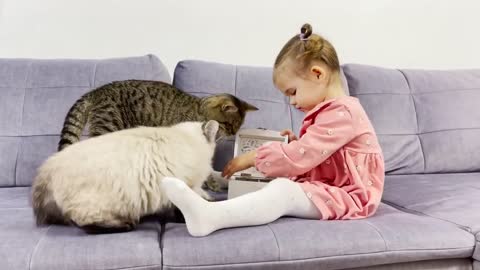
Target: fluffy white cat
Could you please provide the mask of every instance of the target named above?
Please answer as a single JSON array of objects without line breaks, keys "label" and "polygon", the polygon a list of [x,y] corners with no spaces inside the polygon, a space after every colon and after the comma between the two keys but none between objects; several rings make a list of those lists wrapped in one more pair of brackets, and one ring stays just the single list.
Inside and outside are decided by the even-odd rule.
[{"label": "fluffy white cat", "polygon": [[157,213],[172,206],[161,187],[161,181],[166,176],[172,176],[185,181],[187,185],[204,197],[209,197],[200,187],[212,172],[212,160],[214,153],[219,125],[216,121],[203,122],[185,122],[169,127],[141,127],[119,131],[92,138],[76,143],[53,155],[40,166],[32,187],[32,204],[38,225],[51,223],[72,224],[83,228],[88,231],[104,230],[111,231],[127,231],[133,229],[138,223],[141,217]]}]

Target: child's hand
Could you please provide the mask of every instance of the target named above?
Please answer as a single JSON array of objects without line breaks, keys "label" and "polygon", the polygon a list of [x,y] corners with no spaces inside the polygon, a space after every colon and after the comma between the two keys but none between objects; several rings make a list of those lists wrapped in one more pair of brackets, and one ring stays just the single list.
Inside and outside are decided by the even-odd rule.
[{"label": "child's hand", "polygon": [[297,138],[295,134],[294,134],[292,130],[287,129],[282,131],[281,130],[280,135],[283,136],[288,135],[288,142],[294,141],[298,139]]},{"label": "child's hand", "polygon": [[225,167],[222,173],[222,176],[228,179],[229,178],[235,173],[249,168],[254,166],[255,164],[256,151],[255,150],[238,156],[230,161]]}]

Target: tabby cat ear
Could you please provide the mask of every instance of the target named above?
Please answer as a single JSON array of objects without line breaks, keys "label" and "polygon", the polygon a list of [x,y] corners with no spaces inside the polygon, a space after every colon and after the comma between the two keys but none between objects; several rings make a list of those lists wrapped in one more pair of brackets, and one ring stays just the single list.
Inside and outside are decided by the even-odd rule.
[{"label": "tabby cat ear", "polygon": [[235,105],[231,104],[222,104],[222,111],[228,113],[233,113],[238,111],[238,109]]},{"label": "tabby cat ear", "polygon": [[242,101],[242,106],[243,106],[245,111],[255,111],[259,110],[258,108],[244,101]]},{"label": "tabby cat ear", "polygon": [[219,124],[217,121],[213,120],[209,120],[208,122],[204,122],[202,125],[203,134],[204,134],[208,142],[215,142],[216,140],[216,136],[219,129]]}]

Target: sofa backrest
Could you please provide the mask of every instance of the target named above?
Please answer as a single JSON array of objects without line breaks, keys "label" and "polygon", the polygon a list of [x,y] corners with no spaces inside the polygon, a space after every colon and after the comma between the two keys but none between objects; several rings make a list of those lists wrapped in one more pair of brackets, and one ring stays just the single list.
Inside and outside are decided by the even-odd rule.
[{"label": "sofa backrest", "polygon": [[[240,66],[193,60],[186,60],[178,63],[175,69],[173,83],[176,87],[190,93],[200,96],[223,93],[230,93],[258,107],[258,111],[248,113],[243,128],[264,128],[276,130],[291,129],[298,133],[300,127],[303,120],[303,113],[290,106],[287,98],[279,91],[274,86],[272,80],[272,68],[267,67]],[[224,141],[218,145],[214,161],[214,168],[217,170],[222,170],[224,165],[232,158],[234,139],[230,138],[229,140]],[[343,72],[342,74],[342,79],[348,92]]]},{"label": "sofa backrest", "polygon": [[31,184],[38,166],[50,155],[56,151],[60,133],[66,113],[74,102],[83,94],[94,88],[115,80],[135,79],[158,80],[170,82],[170,77],[165,67],[157,57],[152,55],[147,56],[98,60],[73,60],[69,59],[47,60],[25,59],[0,59],[0,186],[26,186]]},{"label": "sofa backrest", "polygon": [[385,157],[387,174],[446,173],[480,171],[480,70],[425,70],[391,69],[353,64],[347,64],[342,66],[348,82],[350,94],[358,98],[367,112],[377,132]]}]

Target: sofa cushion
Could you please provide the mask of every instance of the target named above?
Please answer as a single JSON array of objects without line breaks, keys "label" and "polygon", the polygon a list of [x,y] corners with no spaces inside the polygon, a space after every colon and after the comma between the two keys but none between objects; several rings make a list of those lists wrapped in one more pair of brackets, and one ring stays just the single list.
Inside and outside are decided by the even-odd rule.
[{"label": "sofa cushion", "polygon": [[17,208],[22,209],[30,207],[30,203],[31,187],[13,187],[11,188],[0,188],[0,209],[15,209]]},{"label": "sofa cushion", "polygon": [[480,173],[467,173],[463,174],[442,174],[408,175],[392,175],[386,176],[383,200],[388,203],[417,214],[422,214],[450,222],[462,227],[466,230],[476,233],[480,232],[480,217],[479,213],[480,205]]},{"label": "sofa cushion", "polygon": [[156,56],[148,55],[141,57],[121,58],[98,60],[71,60],[67,59],[51,60],[19,59],[0,59],[0,154],[0,186],[23,186],[30,185],[36,169],[46,157],[53,153],[56,149],[65,116],[72,104],[83,94],[94,88],[115,80],[135,79],[158,80],[170,82],[170,77],[165,67]]},{"label": "sofa cushion", "polygon": [[37,227],[34,220],[33,212],[29,205],[30,188],[26,187],[17,188],[0,188],[0,253],[1,269],[18,270],[25,270],[84,269],[161,269],[161,253],[159,245],[160,226],[158,223],[148,222],[141,224],[137,230],[129,233],[97,235],[88,235],[76,227],[59,226]]},{"label": "sofa cushion", "polygon": [[385,157],[387,174],[459,172],[476,171],[480,170],[480,151],[475,150],[480,148],[480,111],[477,107],[480,96],[480,70],[461,70],[443,71],[421,70],[404,70],[390,69],[353,64],[343,66],[351,95],[358,97],[372,121],[378,135]]},{"label": "sofa cushion", "polygon": [[163,238],[163,251],[164,269],[225,269],[227,264],[234,269],[315,269],[339,269],[402,262],[454,258],[467,258],[471,256],[475,243],[473,235],[456,227],[455,225],[428,217],[414,215],[402,212],[390,206],[382,204],[376,215],[368,219],[347,221],[331,221],[305,220],[293,218],[282,218],[270,224],[261,226],[226,229],[217,231],[206,237],[194,238],[189,235],[184,224],[167,224]]},{"label": "sofa cushion", "polygon": [[[222,93],[228,93],[236,96],[258,107],[260,111],[248,112],[243,128],[264,128],[276,130],[291,129],[298,132],[303,120],[303,113],[290,106],[287,98],[279,91],[274,86],[272,80],[272,67],[264,67],[240,66],[193,60],[185,60],[178,63],[175,69],[174,74],[173,84],[178,88],[198,96],[203,96]],[[233,137],[219,144],[217,148],[214,164],[215,169],[222,170],[224,165],[233,155]],[[341,78],[348,93],[348,87],[342,70]]]}]

